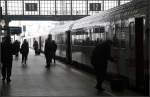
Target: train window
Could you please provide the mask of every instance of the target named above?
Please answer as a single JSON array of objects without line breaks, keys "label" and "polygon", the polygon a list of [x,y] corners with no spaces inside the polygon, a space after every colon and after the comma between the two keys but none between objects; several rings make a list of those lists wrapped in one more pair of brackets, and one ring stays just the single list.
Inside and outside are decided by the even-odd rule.
[{"label": "train window", "polygon": [[91,46],[95,45],[105,39],[105,35],[104,31],[105,31],[104,27],[98,27],[96,28],[92,28],[79,30],[77,31],[73,34],[72,35],[72,44],[76,45]]},{"label": "train window", "polygon": [[57,34],[55,37],[56,42],[59,44],[65,44],[65,34],[64,34],[60,33],[62,34]]},{"label": "train window", "polygon": [[129,27],[130,35],[129,39],[130,37],[129,42],[129,46],[131,49],[134,48],[135,35],[134,30],[134,22],[131,22]]},{"label": "train window", "polygon": [[128,47],[129,39],[129,30],[128,23],[129,25],[128,20],[122,20],[121,25],[121,40],[122,38],[121,44],[121,48],[127,48]]},{"label": "train window", "polygon": [[94,33],[104,33],[105,31],[105,27],[96,27],[98,28],[94,28]]},{"label": "train window", "polygon": [[76,30],[75,34],[72,34],[72,44],[77,45],[91,45],[92,43],[91,44],[92,38],[90,30],[84,29],[85,30],[81,29],[83,30],[77,31]]}]

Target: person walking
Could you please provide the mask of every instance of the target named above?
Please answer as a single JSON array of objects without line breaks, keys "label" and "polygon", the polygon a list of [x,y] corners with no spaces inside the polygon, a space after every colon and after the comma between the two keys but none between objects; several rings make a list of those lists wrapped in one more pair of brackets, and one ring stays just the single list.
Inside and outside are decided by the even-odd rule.
[{"label": "person walking", "polygon": [[52,41],[52,46],[53,50],[52,54],[53,52],[53,57],[52,58],[54,61],[55,64],[55,56],[57,48],[57,45],[53,39]]},{"label": "person walking", "polygon": [[50,35],[48,35],[48,37],[45,42],[44,52],[46,60],[46,66],[44,67],[49,68],[52,61],[53,54],[52,51],[53,53],[52,42],[52,36]]},{"label": "person walking", "polygon": [[92,53],[91,62],[91,63],[93,66],[95,70],[96,74],[96,78],[97,82],[96,89],[100,90],[101,91],[105,90],[102,88],[102,84],[105,79],[107,70],[107,66],[108,60],[115,62],[114,61],[114,60],[111,56],[111,48],[112,42],[111,40],[107,40],[107,41],[101,43],[96,46]]},{"label": "person walking", "polygon": [[34,39],[33,47],[35,51],[35,55],[39,54],[38,53],[38,41]]},{"label": "person walking", "polygon": [[26,39],[24,39],[23,44],[22,43],[20,51],[22,55],[22,64],[26,64],[27,59],[28,57],[29,49],[29,45]]},{"label": "person walking", "polygon": [[15,54],[16,59],[18,59],[20,48],[20,42],[17,40],[15,40],[13,44],[13,46]]},{"label": "person walking", "polygon": [[2,69],[2,73],[1,71],[2,75],[2,80],[4,81],[6,78],[7,82],[10,82],[11,81],[10,77],[11,77],[12,64],[13,58],[13,46],[11,42],[11,38],[8,34],[6,37],[5,35],[3,42],[1,44],[1,55]]}]

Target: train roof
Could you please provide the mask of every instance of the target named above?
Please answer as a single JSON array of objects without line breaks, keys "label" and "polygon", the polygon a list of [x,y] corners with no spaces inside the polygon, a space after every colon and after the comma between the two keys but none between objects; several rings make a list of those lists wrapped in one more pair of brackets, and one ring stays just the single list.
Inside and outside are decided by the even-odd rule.
[{"label": "train roof", "polygon": [[[90,28],[91,27],[105,25],[105,22],[107,22],[107,20],[111,20],[112,18],[119,19],[123,18],[127,18],[131,16],[132,16],[136,17],[135,16],[140,14],[138,13],[143,14],[140,12],[146,13],[144,12],[146,7],[148,7],[147,1],[149,0],[135,0],[137,1],[133,1],[122,5],[117,7],[115,7],[106,11],[101,12],[93,16],[88,16],[84,18],[80,19],[76,21],[75,22],[72,28],[72,30],[77,29],[86,28],[86,27]],[[143,10],[141,10],[141,12],[138,10],[143,8]]]},{"label": "train roof", "polygon": [[88,28],[98,26],[104,25],[103,26],[106,24],[107,20],[112,20],[110,21],[114,20],[112,18],[118,19],[120,20],[122,18],[127,18],[131,16],[135,16],[134,17],[137,15],[142,14],[146,12],[145,7],[146,9],[149,4],[147,2],[149,1],[147,0],[135,0],[130,2],[129,2],[120,6],[110,9],[106,11],[103,11],[99,13],[94,15],[95,16],[88,16],[72,22],[67,23],[63,25],[56,26],[55,28],[50,31],[51,32],[53,33],[64,32],[68,30],[72,30],[73,31],[77,29],[87,28],[88,26]]}]

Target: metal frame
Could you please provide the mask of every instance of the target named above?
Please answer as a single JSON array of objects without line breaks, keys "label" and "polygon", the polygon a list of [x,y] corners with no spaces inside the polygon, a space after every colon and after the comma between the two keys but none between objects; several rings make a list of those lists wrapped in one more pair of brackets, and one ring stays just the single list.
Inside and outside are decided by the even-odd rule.
[{"label": "metal frame", "polygon": [[[58,1],[64,1],[62,2],[69,1],[70,1],[70,10],[71,10],[67,15],[92,15],[98,12],[90,12],[88,6],[89,8],[89,2],[97,2],[102,4],[101,8],[102,10],[100,11],[104,11],[105,10],[104,6],[108,7],[112,8],[110,7],[112,6],[114,6],[113,7],[117,6],[121,4],[121,2],[129,1],[129,0],[1,0],[0,2],[0,6],[2,6],[2,2],[4,1],[5,3],[5,8],[2,10],[6,12],[3,12],[3,15],[65,15],[67,14],[58,14],[58,10],[57,10],[58,8],[61,9],[61,7],[57,6],[59,4],[60,6],[60,2]],[[27,2],[32,2],[30,3],[37,2],[38,6],[38,12],[26,12],[25,10],[25,6],[23,5]],[[42,5],[42,1],[44,6],[43,10],[44,9],[46,8],[50,10],[45,10],[47,11],[51,11],[54,9],[48,4],[46,4],[47,2],[52,3],[54,1],[55,3],[54,2],[55,10],[54,8],[55,13],[54,11],[55,14],[51,14],[41,13],[42,10],[43,12],[41,5]],[[21,7],[22,11],[21,14],[18,12],[21,10],[17,9],[14,10],[9,8],[12,7],[12,8],[16,6],[15,5],[8,2],[12,2],[15,1],[14,3],[18,2],[21,3],[22,3],[22,9]],[[113,5],[111,5],[111,4],[111,1],[115,1],[119,3],[115,5]],[[79,11],[81,10],[81,13],[75,14],[73,12],[73,10]],[[62,9],[62,10],[66,10],[67,13],[67,8],[65,7],[63,8]],[[72,3],[76,3],[77,6],[75,7],[73,7],[74,4]],[[9,10],[11,12],[15,11],[17,12],[12,13],[8,13]],[[85,2],[85,4],[81,4],[84,2]],[[16,7],[18,6],[17,4]],[[76,10],[79,9],[80,9],[80,10]],[[107,5],[105,5],[106,3]],[[106,8],[108,9],[110,8]],[[26,14],[24,13],[28,13]],[[110,4],[111,6],[110,5],[109,7]]]}]

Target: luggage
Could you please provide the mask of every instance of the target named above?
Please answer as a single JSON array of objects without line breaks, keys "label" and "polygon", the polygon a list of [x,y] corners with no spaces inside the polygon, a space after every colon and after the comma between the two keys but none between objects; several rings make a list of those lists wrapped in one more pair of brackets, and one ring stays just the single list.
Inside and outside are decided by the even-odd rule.
[{"label": "luggage", "polygon": [[118,78],[120,77],[111,79],[110,86],[111,84],[111,89],[114,91],[124,91],[125,87],[125,80],[122,78]]},{"label": "luggage", "polygon": [[37,55],[40,55],[41,52],[40,49],[37,49],[36,52]]}]

